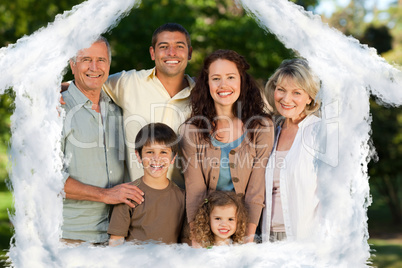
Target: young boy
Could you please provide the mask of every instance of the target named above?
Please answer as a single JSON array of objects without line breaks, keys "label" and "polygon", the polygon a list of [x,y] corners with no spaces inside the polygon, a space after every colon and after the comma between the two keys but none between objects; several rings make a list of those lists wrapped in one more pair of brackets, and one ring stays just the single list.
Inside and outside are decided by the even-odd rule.
[{"label": "young boy", "polygon": [[126,241],[137,240],[142,241],[150,240],[159,241],[166,244],[177,243],[181,232],[184,219],[185,203],[185,195],[184,190],[180,189],[173,181],[167,178],[167,172],[170,164],[173,164],[177,153],[177,137],[174,131],[167,125],[160,123],[153,123],[147,125],[140,130],[136,137],[135,144],[137,157],[142,164],[144,169],[144,176],[131,183],[135,185],[143,191],[146,201],[139,205],[135,203],[135,208],[131,208],[126,204],[120,204],[114,207],[108,229],[110,236],[109,245],[114,246],[122,244]]}]

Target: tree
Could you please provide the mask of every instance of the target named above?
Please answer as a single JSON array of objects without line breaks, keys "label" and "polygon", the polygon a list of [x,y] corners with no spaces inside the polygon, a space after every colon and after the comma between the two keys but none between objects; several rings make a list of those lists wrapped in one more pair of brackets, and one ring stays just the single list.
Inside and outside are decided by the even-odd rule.
[{"label": "tree", "polygon": [[[283,59],[293,57],[293,52],[287,49],[272,35],[262,30],[252,18],[247,16],[242,8],[236,5],[235,0],[143,0],[138,8],[134,8],[128,16],[124,18],[116,28],[106,35],[112,45],[113,55],[111,73],[123,70],[149,68],[154,67],[148,52],[153,31],[159,26],[167,22],[177,22],[183,25],[191,33],[194,50],[194,55],[186,71],[193,76],[197,75],[204,57],[213,51],[220,48],[227,48],[235,50],[246,57],[252,67],[250,71],[261,83],[266,81]],[[71,8],[84,1],[77,0],[3,0],[0,3],[0,46],[6,46],[15,42],[23,36],[30,34],[54,20],[55,15]],[[0,144],[0,152],[4,157],[5,146],[8,142],[9,132],[9,117],[11,113],[12,94],[4,94],[0,103],[0,137],[3,137]],[[292,0],[310,10],[318,4],[318,0]],[[66,81],[73,78],[69,72],[65,77]],[[4,174],[4,167],[0,167]]]},{"label": "tree", "polygon": [[389,23],[391,27],[391,35],[393,36],[393,40],[392,45],[393,49],[390,51],[384,54],[384,58],[388,60],[389,62],[399,64],[401,67],[402,63],[402,0],[399,0],[398,4],[390,7],[388,11],[389,16],[390,14]]},{"label": "tree", "polygon": [[[402,225],[402,172],[398,164],[402,158],[402,110],[394,107],[385,107],[380,105],[374,101],[371,101],[372,125],[373,132],[372,137],[373,142],[378,154],[378,161],[372,161],[369,165],[370,185],[385,199],[393,218],[393,222],[398,225]],[[370,10],[365,5],[365,1],[359,0],[352,1],[345,9],[339,8],[328,20],[329,24],[338,29],[347,35],[352,35],[363,43],[367,44],[377,49],[377,53],[384,53],[385,58],[391,61],[402,63],[402,0],[399,0],[398,7],[395,3],[388,11],[378,10],[375,6]],[[365,18],[367,14],[373,14],[373,20],[366,22]],[[385,12],[391,15],[386,19],[381,19]]]},{"label": "tree", "polygon": [[[337,9],[327,21],[332,26],[338,29],[346,35],[351,35],[358,39],[363,43],[375,48],[379,54],[392,50],[392,42],[393,38],[387,25],[386,25],[388,21],[380,19],[381,15],[384,11],[378,10],[375,5],[370,7],[367,6],[367,2],[362,0],[358,0],[354,1],[351,1],[346,8],[337,7]],[[367,21],[367,16],[370,15],[374,18],[370,21]]]},{"label": "tree", "polygon": [[352,35],[359,40],[363,35],[367,25],[364,21],[364,17],[367,15],[368,11],[365,7],[363,0],[357,0],[355,1],[351,1],[345,8],[337,6],[335,11],[330,18],[326,19],[329,25],[339,30],[346,35]]},{"label": "tree", "polygon": [[5,46],[9,44],[14,43],[21,37],[25,35],[30,34],[54,20],[55,15],[71,8],[75,5],[84,1],[80,0],[61,0],[57,1],[51,0],[2,0],[0,4],[0,46]]},{"label": "tree", "polygon": [[[235,0],[207,0],[203,1],[197,0],[144,0],[138,8],[134,8],[128,16],[107,36],[112,44],[114,57],[112,64],[112,72],[134,68],[139,69],[153,67],[152,63],[147,52],[150,44],[150,39],[154,29],[165,22],[178,22],[187,28],[191,34],[195,50],[194,57],[188,69],[189,74],[196,75],[205,56],[217,48],[229,48],[235,50],[244,55],[253,67],[251,71],[256,77],[265,81],[283,59],[293,56],[292,52],[288,50],[273,36],[264,32],[251,17],[246,16],[244,10],[236,4]],[[84,1],[80,0],[35,0],[5,0],[0,3],[0,45],[3,46],[12,43],[24,35],[32,33],[52,20],[55,15],[71,8],[75,5]],[[318,0],[294,0],[292,1],[311,10],[318,4]]]},{"label": "tree", "polygon": [[[196,0],[167,0],[161,1],[150,0],[144,1],[125,18],[120,23],[108,36],[114,50],[114,57],[112,65],[112,72],[119,71],[123,69],[132,69],[151,68],[153,64],[148,55],[148,49],[154,29],[166,22],[177,22],[183,25],[191,34],[194,53],[187,70],[192,76],[196,76],[205,56],[217,49],[222,48],[233,49],[246,57],[252,67],[251,73],[262,81],[267,79],[284,58],[293,57],[293,53],[285,48],[275,37],[260,28],[253,18],[246,16],[244,10],[235,4],[233,0],[202,1]],[[304,1],[311,5],[315,1]]]},{"label": "tree", "polygon": [[392,48],[392,42],[393,38],[390,33],[389,28],[384,25],[379,26],[377,27],[373,25],[370,25],[365,31],[363,36],[361,39],[362,43],[364,43],[370,46],[370,47],[374,47],[377,49],[377,53],[380,54],[391,50]]},{"label": "tree", "polygon": [[[25,35],[30,34],[42,27],[47,25],[50,21],[54,20],[54,16],[64,10],[70,9],[82,1],[76,0],[59,0],[61,1],[47,0],[36,1],[28,0],[2,0],[0,3],[0,46],[2,47],[14,43],[20,38]],[[14,94],[10,88],[0,98],[0,190],[6,187],[3,182],[7,176],[6,168],[7,162],[7,158],[6,151],[10,136],[10,119],[13,109]]]},{"label": "tree", "polygon": [[370,184],[375,187],[385,200],[391,212],[394,222],[397,226],[402,224],[402,170],[400,166],[402,155],[402,113],[401,109],[386,107],[382,106],[371,100],[371,110],[373,119],[372,124],[373,131],[372,136],[373,142],[377,152],[379,161],[371,162],[369,166]]},{"label": "tree", "polygon": [[7,172],[6,170],[8,161],[7,160],[6,150],[10,137],[10,116],[12,112],[13,108],[13,104],[14,96],[11,90],[8,90],[8,92],[2,96],[0,94],[0,191],[6,188],[3,182],[7,177]]}]

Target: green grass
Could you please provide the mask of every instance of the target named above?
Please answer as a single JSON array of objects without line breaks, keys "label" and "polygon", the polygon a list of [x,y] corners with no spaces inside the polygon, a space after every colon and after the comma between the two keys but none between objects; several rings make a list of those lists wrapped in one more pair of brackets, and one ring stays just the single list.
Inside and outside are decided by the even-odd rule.
[{"label": "green grass", "polygon": [[[391,212],[386,204],[385,199],[378,194],[374,188],[371,189],[373,200],[373,204],[369,207],[367,215],[368,215],[368,225],[370,237],[368,241],[372,250],[372,258],[373,266],[380,268],[396,268],[402,267],[402,226],[393,223]],[[399,240],[395,237],[399,233]]]},{"label": "green grass", "polygon": [[398,268],[402,267],[402,239],[396,240],[371,239],[369,239],[368,243],[372,246],[370,247],[375,250],[372,254],[373,254],[372,260],[373,262],[373,266],[381,268]]}]

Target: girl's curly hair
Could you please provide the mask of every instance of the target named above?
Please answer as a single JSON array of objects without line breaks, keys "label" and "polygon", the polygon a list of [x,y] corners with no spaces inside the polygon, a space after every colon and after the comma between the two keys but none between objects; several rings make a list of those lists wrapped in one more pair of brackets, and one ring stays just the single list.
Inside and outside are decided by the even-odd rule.
[{"label": "girl's curly hair", "polygon": [[200,206],[196,215],[193,227],[191,231],[191,239],[196,241],[198,243],[204,248],[209,247],[214,245],[214,235],[211,230],[210,223],[210,215],[215,207],[220,207],[224,206],[233,205],[236,207],[236,218],[237,222],[236,229],[235,233],[231,236],[233,243],[237,243],[242,244],[245,236],[246,231],[247,217],[247,211],[244,204],[244,199],[242,195],[238,195],[234,192],[215,191],[210,193]]}]

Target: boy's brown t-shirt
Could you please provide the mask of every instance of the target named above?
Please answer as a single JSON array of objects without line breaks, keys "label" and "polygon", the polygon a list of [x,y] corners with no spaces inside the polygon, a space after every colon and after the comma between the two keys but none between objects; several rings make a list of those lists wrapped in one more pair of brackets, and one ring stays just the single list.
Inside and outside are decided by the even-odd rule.
[{"label": "boy's brown t-shirt", "polygon": [[168,186],[164,189],[160,190],[151,188],[143,182],[142,177],[130,184],[135,185],[144,192],[144,202],[134,208],[130,208],[127,204],[121,204],[114,206],[108,230],[109,235],[124,236],[126,241],[138,240],[143,241],[151,240],[160,241],[167,244],[177,243],[178,242],[184,219],[185,205],[185,195],[184,190],[180,189],[176,184],[170,181]]}]

